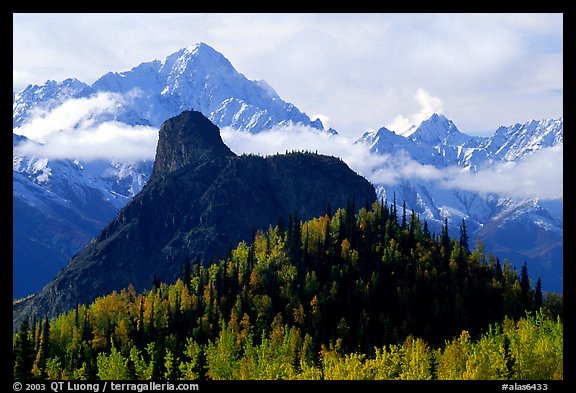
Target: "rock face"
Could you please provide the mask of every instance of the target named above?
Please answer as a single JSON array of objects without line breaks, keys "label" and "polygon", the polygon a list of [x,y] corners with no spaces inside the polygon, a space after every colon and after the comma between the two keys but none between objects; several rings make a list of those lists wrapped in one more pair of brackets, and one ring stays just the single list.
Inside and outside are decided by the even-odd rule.
[{"label": "rock face", "polygon": [[115,290],[119,290],[133,284],[138,291],[151,287],[154,276],[168,282],[174,281],[181,273],[185,259],[197,257],[205,264],[224,255],[229,248],[242,240],[249,240],[255,229],[265,229],[283,219],[286,223],[290,213],[298,213],[299,217],[306,219],[324,214],[329,203],[332,209],[346,206],[347,201],[353,199],[357,205],[376,200],[374,187],[337,158],[307,153],[295,153],[264,158],[256,156],[236,156],[221,140],[218,129],[199,112],[187,111],[166,121],[161,127],[156,159],[150,180],[143,189],[88,246],[72,258],[69,264],[47,285],[36,295],[14,306],[14,321],[25,315],[33,314],[53,316]]},{"label": "rock face", "polygon": [[187,111],[180,115],[167,120],[160,129],[156,155],[151,181],[156,181],[175,171],[187,166],[197,166],[205,162],[214,161],[236,156],[223,142],[220,136],[218,127],[203,116],[198,116],[195,112]]},{"label": "rock face", "polygon": [[[59,126],[72,134],[80,131],[79,124],[90,124],[96,127],[109,124],[132,128],[150,126],[157,130],[168,119],[188,109],[200,111],[219,127],[229,127],[255,133],[277,126],[296,124],[322,130],[323,126],[319,119],[313,120],[292,104],[283,100],[266,81],[249,80],[234,67],[223,55],[203,42],[174,52],[162,60],[149,61],[122,72],[109,72],[90,85],[72,78],[60,82],[48,81],[42,85],[30,85],[13,96],[13,199],[14,299],[22,298],[38,291],[54,277],[70,258],[89,243],[133,196],[140,191],[151,175],[153,154],[146,160],[121,157],[110,160],[93,160],[81,157],[54,158],[21,150],[17,147],[20,142],[38,142],[19,136],[36,120],[47,117],[67,107],[79,103],[92,107],[68,125],[59,121]],[[101,99],[111,104],[104,107],[97,104]]]}]

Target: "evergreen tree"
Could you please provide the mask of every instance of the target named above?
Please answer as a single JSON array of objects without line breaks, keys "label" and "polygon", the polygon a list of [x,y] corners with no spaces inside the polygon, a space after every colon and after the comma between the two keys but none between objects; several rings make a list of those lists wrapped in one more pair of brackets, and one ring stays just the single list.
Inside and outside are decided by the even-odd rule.
[{"label": "evergreen tree", "polygon": [[395,223],[397,223],[397,211],[396,196],[394,191],[393,198],[393,202],[391,216],[392,214],[392,221]]},{"label": "evergreen tree", "polygon": [[500,261],[498,257],[496,257],[495,275],[497,280],[500,281],[502,280],[503,276],[503,272],[502,267]]},{"label": "evergreen tree", "polygon": [[402,219],[401,224],[401,229],[405,229],[407,228],[407,224],[406,207],[406,203],[404,200],[403,205]]},{"label": "evergreen tree", "polygon": [[31,372],[34,360],[34,355],[31,336],[29,329],[29,320],[27,316],[22,322],[19,330],[14,339],[13,350],[13,371],[14,379],[18,381],[28,380],[31,376]]},{"label": "evergreen tree", "polygon": [[466,256],[470,255],[469,243],[469,239],[464,218],[462,218],[462,224],[460,227],[460,240],[459,242],[461,250],[461,254],[465,255]]},{"label": "evergreen tree", "polygon": [[186,286],[190,289],[191,289],[191,263],[190,258],[186,257],[185,260],[183,270],[182,280]]},{"label": "evergreen tree", "polygon": [[156,274],[153,275],[153,280],[152,285],[153,283],[153,289],[158,290],[160,289],[161,283],[160,279],[158,278]]},{"label": "evergreen tree", "polygon": [[424,239],[430,239],[430,236],[431,234],[429,230],[427,221],[425,219],[423,227],[423,235]]},{"label": "evergreen tree", "polygon": [[534,301],[534,311],[539,311],[543,304],[542,286],[541,279],[541,278],[539,277],[535,288]]},{"label": "evergreen tree", "polygon": [[[258,232],[250,244],[242,242],[226,257],[203,267],[197,258],[191,269],[189,282],[158,283],[158,287],[137,295],[132,288],[110,294],[55,318],[51,323],[41,320],[32,331],[27,323],[13,336],[14,362],[13,375],[19,378],[86,379],[266,378],[270,379],[361,378],[416,379],[427,378],[524,378],[562,378],[562,336],[561,321],[562,297],[548,295],[542,300],[541,279],[532,294],[526,263],[520,278],[507,259],[502,267],[498,259],[489,255],[490,264],[484,263],[484,250],[478,246],[469,257],[465,255],[466,242],[448,238],[447,218],[440,235],[426,240],[427,222],[422,232],[420,219],[412,210],[408,231],[385,217],[388,211],[383,200],[356,214],[350,201],[346,209],[336,209],[332,218],[324,216],[304,222],[291,218],[285,233],[278,227]],[[525,310],[537,310],[524,318]],[[546,313],[537,312],[542,302]],[[464,270],[457,263],[467,261]]]},{"label": "evergreen tree", "polygon": [[441,229],[441,244],[446,247],[449,247],[451,242],[448,229],[448,219],[449,218],[445,217],[444,223]]},{"label": "evergreen tree", "polygon": [[442,248],[444,263],[446,266],[448,263],[452,252],[451,241],[448,229],[448,219],[449,218],[445,217],[444,223],[441,229],[440,243]]},{"label": "evergreen tree", "polygon": [[46,379],[46,374],[45,370],[46,366],[46,361],[48,356],[49,342],[50,321],[46,319],[41,322],[39,337],[39,344],[36,352],[36,356],[32,370],[35,377],[42,379]]},{"label": "evergreen tree", "polygon": [[532,304],[531,287],[529,278],[528,273],[527,263],[525,262],[521,270],[520,288],[521,290],[521,300],[522,306],[524,310],[532,310]]}]

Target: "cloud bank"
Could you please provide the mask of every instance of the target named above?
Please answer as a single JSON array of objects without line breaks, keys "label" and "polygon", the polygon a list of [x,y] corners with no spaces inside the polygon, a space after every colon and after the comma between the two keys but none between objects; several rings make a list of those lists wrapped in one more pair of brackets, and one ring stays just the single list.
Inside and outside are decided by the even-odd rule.
[{"label": "cloud bank", "polygon": [[413,94],[419,87],[441,98],[450,118],[463,130],[472,135],[484,134],[500,125],[522,123],[531,118],[556,118],[563,114],[563,13],[553,13],[296,13],[176,13],[123,14],[25,13],[13,15],[13,84],[16,91],[31,83],[43,84],[47,79],[63,80],[72,76],[90,84],[109,71],[117,72],[128,70],[145,61],[164,58],[179,49],[203,41],[225,55],[237,69],[250,79],[266,80],[284,100],[293,103],[303,112],[327,114],[333,127],[341,134],[354,135],[389,124],[399,115],[408,118],[419,110]]},{"label": "cloud bank", "polygon": [[367,144],[339,135],[331,135],[306,127],[287,126],[255,134],[239,131],[229,128],[223,128],[220,132],[225,143],[237,154],[246,153],[268,155],[295,150],[306,150],[342,158],[352,169],[376,185],[393,185],[405,180],[414,180],[431,182],[444,188],[470,191],[485,194],[497,194],[520,198],[558,199],[563,197],[563,145],[540,150],[520,162],[497,163],[474,172],[455,166],[441,169],[430,165],[425,165],[413,160],[404,150],[382,155],[370,152],[370,148]]},{"label": "cloud bank", "polygon": [[443,186],[447,188],[456,188],[485,193],[489,192],[524,198],[536,197],[542,199],[558,199],[563,197],[563,144],[547,148],[541,149],[519,162],[498,163],[475,173],[462,172],[446,176],[443,180]]},{"label": "cloud bank", "polygon": [[[237,154],[247,153],[269,155],[295,150],[299,151],[306,150],[341,158],[352,169],[376,185],[393,185],[405,180],[432,182],[444,188],[472,191],[485,194],[492,193],[522,198],[533,197],[544,199],[555,199],[563,197],[563,145],[539,150],[520,162],[497,163],[473,172],[457,167],[439,168],[414,161],[404,150],[382,154],[372,153],[368,144],[340,135],[333,135],[308,127],[291,125],[278,127],[255,134],[239,131],[226,127],[221,130],[221,135],[225,143]],[[21,127],[14,129],[14,133],[26,136],[30,141],[20,143],[14,149],[15,153],[45,157],[51,159],[69,159],[88,161],[103,159],[124,162],[131,162],[154,159],[159,130],[145,126],[131,126],[116,120],[127,100],[134,99],[134,92],[126,96],[110,93],[100,93],[86,98],[72,99],[51,110],[36,110],[31,120]],[[414,117],[441,106],[441,101],[421,89],[416,96],[422,108]]]},{"label": "cloud bank", "polygon": [[14,148],[18,154],[40,156],[52,159],[77,159],[83,161],[89,161],[101,159],[132,161],[154,159],[159,130],[145,126],[131,126],[116,120],[114,116],[120,112],[126,100],[132,98],[112,93],[99,93],[87,98],[71,99],[50,111],[38,109],[34,111],[31,120],[19,128],[14,129],[14,133],[25,136],[31,140],[19,144]]}]

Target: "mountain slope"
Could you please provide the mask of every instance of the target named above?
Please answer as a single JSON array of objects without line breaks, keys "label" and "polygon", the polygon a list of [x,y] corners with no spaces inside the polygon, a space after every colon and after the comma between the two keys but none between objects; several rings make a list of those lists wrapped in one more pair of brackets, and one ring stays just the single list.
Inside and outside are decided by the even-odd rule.
[{"label": "mountain slope", "polygon": [[86,303],[99,296],[132,284],[138,289],[151,287],[154,276],[172,282],[180,273],[185,259],[198,257],[203,261],[225,255],[227,249],[240,241],[249,239],[254,229],[264,229],[282,219],[286,221],[291,213],[296,213],[302,218],[309,218],[323,214],[329,205],[333,208],[344,207],[349,199],[361,204],[373,202],[376,197],[374,189],[366,180],[353,172],[341,161],[332,157],[300,153],[265,158],[254,156],[236,156],[221,141],[218,128],[198,112],[188,111],[165,122],[161,128],[153,174],[148,183],[101,233],[93,242],[76,255],[64,269],[41,291],[30,299],[15,305],[15,318],[35,312],[41,315],[53,315],[71,309],[77,302]]},{"label": "mountain slope", "polygon": [[[201,43],[172,53],[166,59],[142,63],[129,71],[105,74],[90,86],[75,79],[68,79],[62,82],[48,81],[43,86],[31,85],[15,95],[13,106],[13,130],[15,134],[13,145],[14,254],[14,298],[26,296],[38,290],[52,278],[82,246],[88,243],[143,186],[151,175],[152,161],[114,161],[71,159],[50,159],[21,152],[16,146],[27,139],[18,134],[35,119],[42,119],[72,103],[84,104],[103,93],[115,105],[105,108],[94,108],[70,128],[75,128],[84,123],[96,125],[106,122],[116,122],[120,124],[159,127],[163,121],[188,109],[200,111],[220,127],[229,126],[246,131],[257,132],[276,125],[297,124],[323,129],[320,120],[313,121],[293,105],[282,100],[266,82],[249,80],[235,69],[225,57],[206,44]],[[38,274],[32,276],[23,273],[31,270]],[[51,201],[49,203],[36,203],[31,200]],[[51,222],[60,223],[55,227],[49,227]]]},{"label": "mountain slope", "polygon": [[[82,121],[95,124],[117,120],[121,124],[159,127],[163,120],[191,107],[200,111],[219,127],[230,126],[252,132],[258,132],[271,126],[294,123],[322,129],[322,124],[280,99],[275,91],[263,81],[251,81],[236,71],[225,57],[204,43],[180,50],[163,59],[144,63],[128,71],[104,75],[91,86],[74,79],[59,82],[50,81],[42,86],[29,86],[14,97],[13,124],[15,134],[28,122],[68,103],[71,99],[88,100],[99,94],[105,94],[115,105],[103,112],[93,111]],[[14,149],[14,205],[18,207],[14,228],[24,228],[15,238],[15,267],[25,266],[24,271],[49,262],[55,272],[79,249],[77,245],[94,237],[114,213],[141,189],[151,174],[152,162],[90,162],[83,160],[58,160],[22,154]],[[433,180],[406,178],[395,184],[376,184],[379,194],[391,200],[395,192],[399,202],[406,200],[408,210],[413,208],[438,232],[445,216],[449,217],[451,233],[456,233],[464,217],[472,238],[477,237],[487,242],[490,250],[517,250],[507,254],[519,265],[525,257],[531,268],[546,260],[547,272],[557,277],[556,271],[561,273],[562,215],[562,199],[554,201],[539,200],[532,204],[529,198],[508,202],[507,196],[444,188]],[[456,168],[473,173],[498,165],[516,165],[544,148],[563,145],[563,119],[532,120],[524,124],[501,127],[491,137],[473,137],[460,132],[455,124],[443,115],[435,114],[402,136],[384,128],[364,135],[360,140],[370,144],[372,152],[397,158],[401,150],[410,159],[439,171]],[[506,237],[506,244],[499,242],[498,232],[515,220],[519,220],[529,238],[534,231],[545,231],[537,237],[541,246],[527,248],[522,244],[523,232],[518,232],[519,243],[512,242],[513,237]],[[28,282],[29,287],[14,292],[17,297],[31,293],[53,276],[47,273],[41,281]],[[555,279],[555,284],[544,279],[544,288],[562,291],[561,279]],[[527,203],[531,214],[514,214],[517,203]],[[48,203],[31,203],[34,200],[58,201],[59,210],[48,208]],[[42,223],[65,222],[56,233]],[[43,249],[42,256],[38,253],[23,255],[38,245]],[[77,220],[75,216],[87,218],[96,225],[87,225]],[[34,235],[25,231],[33,224],[37,231]],[[35,190],[35,194],[25,196],[23,190]],[[558,207],[551,210],[550,203]]]},{"label": "mountain slope", "polygon": [[123,98],[112,118],[131,125],[140,124],[158,127],[167,119],[183,111],[192,109],[201,112],[219,127],[230,126],[240,130],[256,132],[278,125],[293,123],[323,129],[321,122],[317,120],[313,121],[293,105],[282,100],[270,85],[263,81],[248,80],[243,74],[239,73],[223,55],[204,43],[200,43],[171,54],[166,59],[142,63],[128,71],[118,73],[110,72],[100,78],[90,86],[74,79],[69,79],[61,83],[49,81],[43,86],[29,86],[21,92],[17,93],[13,105],[13,127],[18,128],[30,120],[38,109],[49,110],[72,98],[88,97],[97,93],[119,93]]},{"label": "mountain slope", "polygon": [[[430,229],[438,233],[445,217],[449,218],[450,233],[458,233],[461,222],[465,219],[472,243],[478,238],[486,244],[487,250],[502,258],[508,258],[519,268],[526,261],[534,278],[541,276],[545,290],[562,292],[563,240],[562,200],[541,200],[533,198],[514,198],[504,195],[446,188],[435,179],[415,178],[401,180],[398,184],[375,184],[379,196],[391,201],[395,194],[398,201],[406,201],[408,211],[413,209],[430,223]],[[491,137],[472,137],[460,132],[451,120],[442,115],[435,114],[405,136],[398,135],[384,128],[374,132],[364,134],[360,140],[369,144],[372,152],[382,155],[390,154],[396,156],[401,152],[410,160],[442,170],[458,168],[471,174],[499,165],[517,165],[540,150],[563,145],[563,118],[528,122],[507,127],[500,127]]]}]

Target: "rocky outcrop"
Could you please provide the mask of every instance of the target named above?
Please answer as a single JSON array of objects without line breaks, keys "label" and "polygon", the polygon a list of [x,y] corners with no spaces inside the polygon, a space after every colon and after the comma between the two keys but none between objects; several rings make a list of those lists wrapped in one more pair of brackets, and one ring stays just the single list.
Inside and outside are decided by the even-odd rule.
[{"label": "rocky outcrop", "polygon": [[99,296],[133,285],[138,291],[151,287],[154,277],[171,283],[180,275],[185,258],[198,259],[205,264],[222,256],[240,241],[249,240],[255,229],[265,229],[283,219],[287,222],[290,213],[298,213],[299,217],[307,219],[324,214],[328,205],[333,209],[346,206],[347,201],[354,200],[359,205],[376,200],[374,187],[337,158],[307,153],[295,153],[264,158],[257,156],[236,156],[221,140],[218,129],[199,112],[187,111],[165,122],[161,128],[152,177],[143,189],[88,246],[71,259],[70,263],[46,286],[33,297],[14,306],[15,320],[24,315],[55,315],[73,308],[78,303],[89,302]]}]

